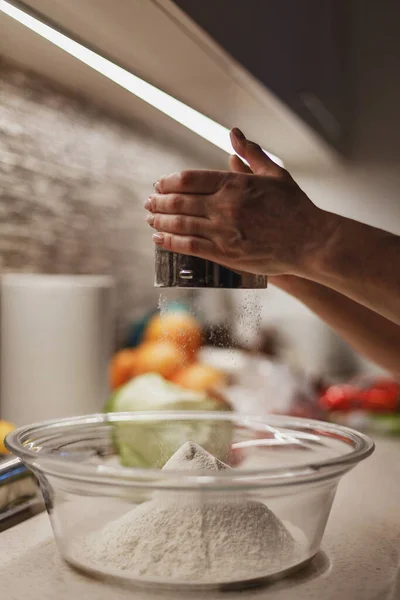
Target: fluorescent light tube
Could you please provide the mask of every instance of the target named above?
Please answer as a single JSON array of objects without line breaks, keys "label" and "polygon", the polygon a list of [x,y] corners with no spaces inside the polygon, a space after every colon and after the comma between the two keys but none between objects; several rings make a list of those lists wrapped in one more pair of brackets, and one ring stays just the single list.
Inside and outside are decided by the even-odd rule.
[{"label": "fluorescent light tube", "polygon": [[[82,45],[4,0],[0,0],[0,10],[9,16],[69,54],[160,111],[195,133],[226,152],[232,155],[232,149],[229,137],[229,130],[216,122],[152,85]],[[266,154],[279,165],[283,166],[282,161],[271,153]]]}]

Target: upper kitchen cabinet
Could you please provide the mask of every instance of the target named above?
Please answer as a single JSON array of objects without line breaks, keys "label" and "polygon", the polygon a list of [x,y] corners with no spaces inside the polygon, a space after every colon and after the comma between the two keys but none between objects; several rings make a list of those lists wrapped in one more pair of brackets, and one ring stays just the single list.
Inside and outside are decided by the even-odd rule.
[{"label": "upper kitchen cabinet", "polygon": [[[335,6],[340,2],[311,1],[225,0],[128,0],[26,0],[17,4],[49,25],[130,73],[135,75],[177,99],[226,128],[241,127],[249,137],[280,158],[289,170],[318,174],[340,163],[340,148],[343,135],[342,98],[340,93],[341,63],[336,45],[341,22]],[[66,48],[52,46],[50,42],[27,30],[0,11],[0,53],[83,94],[96,99],[125,118],[139,120],[161,129],[180,143],[199,150],[213,168],[226,168],[227,154],[178,122],[162,114],[162,107],[145,101],[123,84],[124,76],[121,72],[113,80],[100,68],[90,68],[75,57],[69,56]],[[218,130],[224,141],[224,149],[230,149],[227,131]],[[204,135],[206,139],[208,125],[203,120]],[[296,17],[287,18],[290,9]],[[187,109],[181,107],[181,113],[187,115]]]},{"label": "upper kitchen cabinet", "polygon": [[328,142],[340,150],[344,150],[346,135],[346,109],[348,105],[345,82],[346,50],[346,30],[347,24],[345,0],[247,0],[243,2],[232,0],[215,0],[203,2],[196,0],[175,0],[176,4],[193,19],[228,52]]}]

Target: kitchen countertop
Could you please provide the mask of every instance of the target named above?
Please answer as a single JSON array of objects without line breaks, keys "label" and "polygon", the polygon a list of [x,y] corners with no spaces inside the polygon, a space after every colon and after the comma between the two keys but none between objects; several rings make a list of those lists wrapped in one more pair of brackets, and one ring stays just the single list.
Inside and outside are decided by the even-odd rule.
[{"label": "kitchen countertop", "polygon": [[251,600],[400,600],[400,440],[378,439],[375,453],[344,477],[339,487],[323,542],[323,550],[310,567],[290,578],[267,587],[240,592],[202,593],[149,591],[138,588],[134,590],[121,589],[87,577],[69,568],[61,559],[54,543],[47,514],[43,513],[0,534],[0,586],[7,600],[69,600],[74,597],[83,600],[167,600],[179,597],[210,600],[236,598]]}]

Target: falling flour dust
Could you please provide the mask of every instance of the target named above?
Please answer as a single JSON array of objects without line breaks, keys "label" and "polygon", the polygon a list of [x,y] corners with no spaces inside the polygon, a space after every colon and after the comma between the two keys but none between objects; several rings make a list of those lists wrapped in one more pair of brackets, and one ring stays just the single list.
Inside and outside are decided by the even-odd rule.
[{"label": "falling flour dust", "polygon": [[[228,290],[212,290],[214,294],[208,297],[191,295],[189,302],[189,297],[182,297],[181,301],[191,315],[196,319],[202,315],[206,320],[208,332],[208,345],[224,349],[229,353],[227,357],[231,369],[235,368],[238,358],[237,347],[246,347],[256,351],[260,348],[260,344],[262,332],[262,291],[249,289],[247,290],[235,290],[232,295]],[[177,303],[177,299],[171,298],[167,294],[159,293],[158,308],[162,321]],[[186,353],[183,345],[180,349],[183,357]],[[224,295],[216,296],[214,292],[220,292]],[[161,339],[163,334],[161,325]]]},{"label": "falling flour dust", "polygon": [[[156,492],[152,500],[145,502],[118,519],[80,539],[77,548],[83,562],[99,569],[111,571],[127,571],[132,578],[168,582],[213,583],[230,583],[259,578],[280,570],[293,560],[296,550],[296,542],[285,526],[266,505],[260,502],[246,500],[243,496],[215,498],[199,493],[185,497],[184,493]],[[166,463],[163,470],[212,472],[230,468],[193,442],[186,442]]]},{"label": "falling flour dust", "polygon": [[257,290],[247,290],[241,296],[237,310],[237,315],[236,330],[235,334],[241,344],[248,347],[257,348],[259,341],[261,329],[262,315],[262,306],[259,291]]}]

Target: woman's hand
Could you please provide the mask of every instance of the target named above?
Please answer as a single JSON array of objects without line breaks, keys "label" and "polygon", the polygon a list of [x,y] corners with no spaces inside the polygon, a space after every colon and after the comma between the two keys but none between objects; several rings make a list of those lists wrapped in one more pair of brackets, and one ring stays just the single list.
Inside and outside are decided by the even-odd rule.
[{"label": "woman's hand", "polygon": [[155,185],[156,193],[149,197],[144,207],[149,211],[148,222],[157,232],[153,237],[155,243],[171,251],[205,258],[236,270],[260,274],[304,273],[306,264],[325,243],[330,226],[329,214],[317,208],[293,180],[287,171],[276,165],[262,150],[258,145],[248,141],[239,130],[234,129],[231,133],[233,149],[250,164],[250,169],[236,156],[231,157],[231,167],[237,172],[211,171],[186,171],[161,178]]}]

